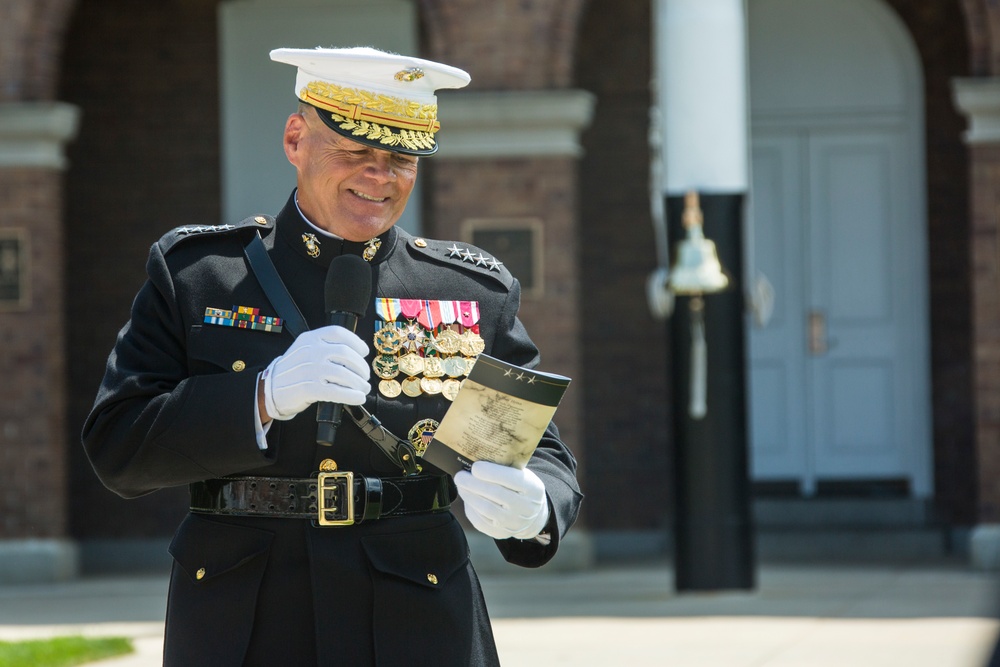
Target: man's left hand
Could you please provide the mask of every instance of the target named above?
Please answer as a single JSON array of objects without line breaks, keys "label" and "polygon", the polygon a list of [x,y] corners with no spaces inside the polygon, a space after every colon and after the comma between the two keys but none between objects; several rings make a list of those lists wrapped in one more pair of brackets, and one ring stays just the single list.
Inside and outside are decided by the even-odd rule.
[{"label": "man's left hand", "polygon": [[549,517],[549,509],[544,484],[538,476],[527,468],[522,470],[485,461],[476,461],[470,470],[457,473],[454,480],[464,504],[466,515],[474,527],[481,532],[496,539],[518,538],[529,539],[536,537],[546,525]]}]

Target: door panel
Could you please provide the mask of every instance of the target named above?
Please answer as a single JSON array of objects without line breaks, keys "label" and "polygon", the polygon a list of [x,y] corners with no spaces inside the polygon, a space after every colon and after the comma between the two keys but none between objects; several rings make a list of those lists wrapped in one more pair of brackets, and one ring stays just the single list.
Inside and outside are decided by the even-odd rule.
[{"label": "door panel", "polygon": [[891,320],[890,277],[888,273],[891,267],[887,222],[892,208],[888,200],[892,193],[889,147],[880,137],[869,141],[856,137],[832,135],[810,141],[811,168],[812,216],[821,246],[813,249],[814,260],[830,267],[828,274],[820,276],[814,298],[828,303],[831,319],[888,324]]},{"label": "door panel", "polygon": [[[851,469],[836,470],[837,459],[862,458],[871,466],[871,457],[890,457],[889,465],[895,462],[893,447],[895,440],[891,426],[893,419],[892,411],[894,384],[892,364],[835,362],[830,364],[828,386],[823,388],[831,419],[827,426],[829,436],[819,439],[819,444],[828,450],[817,457],[818,474],[822,477],[825,473],[830,476],[844,475],[852,477],[864,476],[864,472]],[[886,472],[890,475],[901,475],[903,471],[897,467]]]},{"label": "door panel", "polygon": [[813,420],[811,431],[815,460],[815,475],[819,478],[906,478],[910,477],[902,434],[906,431],[895,408],[898,394],[906,391],[898,370],[903,364],[919,362],[905,357],[908,349],[898,344],[905,333],[895,305],[898,286],[912,283],[912,277],[902,273],[893,241],[904,232],[899,219],[903,194],[900,184],[900,136],[890,128],[880,131],[829,131],[812,133],[808,139],[809,169],[809,222],[810,306],[827,312],[828,352],[810,359]]},{"label": "door panel", "polygon": [[800,478],[808,469],[805,422],[806,408],[803,392],[805,326],[801,316],[804,299],[802,273],[801,180],[801,139],[794,134],[785,133],[761,134],[755,136],[753,153],[755,250],[755,268],[770,278],[776,292],[773,315],[766,329],[755,329],[750,337],[750,411],[752,451],[751,464],[754,478]]}]

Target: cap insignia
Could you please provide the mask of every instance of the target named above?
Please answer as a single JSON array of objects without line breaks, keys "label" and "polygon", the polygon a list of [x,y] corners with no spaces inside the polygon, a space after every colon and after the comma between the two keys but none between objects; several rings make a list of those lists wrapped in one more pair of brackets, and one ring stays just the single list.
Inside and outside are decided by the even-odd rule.
[{"label": "cap insignia", "polygon": [[417,67],[412,67],[400,71],[395,74],[395,79],[399,81],[411,82],[419,79],[424,76],[423,70]]}]

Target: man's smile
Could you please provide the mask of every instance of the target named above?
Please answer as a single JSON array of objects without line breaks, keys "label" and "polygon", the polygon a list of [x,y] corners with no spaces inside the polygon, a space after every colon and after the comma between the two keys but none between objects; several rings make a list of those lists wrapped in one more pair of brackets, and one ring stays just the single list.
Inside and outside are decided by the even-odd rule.
[{"label": "man's smile", "polygon": [[351,192],[360,198],[368,201],[377,202],[382,202],[388,198],[386,197],[377,198],[356,190],[351,190]]}]

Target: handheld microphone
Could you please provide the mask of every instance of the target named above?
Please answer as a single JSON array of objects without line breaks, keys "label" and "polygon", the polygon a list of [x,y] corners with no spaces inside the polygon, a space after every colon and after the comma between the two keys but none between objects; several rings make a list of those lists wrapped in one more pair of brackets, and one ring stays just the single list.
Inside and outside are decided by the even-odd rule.
[{"label": "handheld microphone", "polygon": [[[359,318],[364,317],[371,294],[372,273],[370,265],[360,257],[355,255],[339,255],[331,261],[326,278],[324,290],[327,324],[342,327],[354,332]],[[317,405],[317,444],[331,446],[334,440],[337,428],[341,422],[342,404],[336,403],[322,402]]]}]

